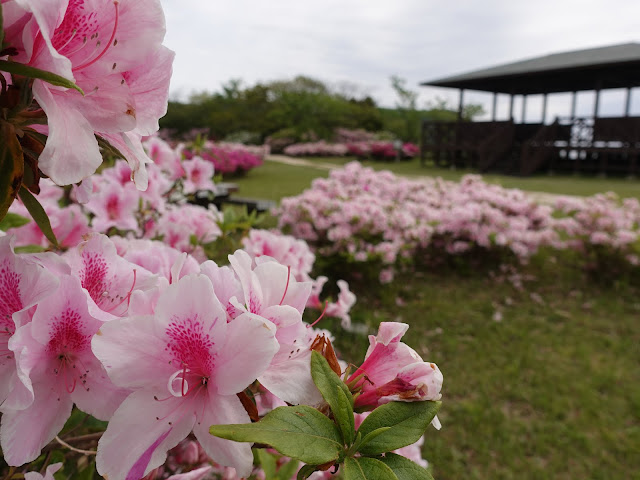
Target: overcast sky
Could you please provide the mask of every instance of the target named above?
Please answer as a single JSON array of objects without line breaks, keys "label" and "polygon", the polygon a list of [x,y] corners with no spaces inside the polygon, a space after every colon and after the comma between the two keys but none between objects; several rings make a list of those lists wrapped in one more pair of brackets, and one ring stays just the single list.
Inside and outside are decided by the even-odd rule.
[{"label": "overcast sky", "polygon": [[[270,0],[162,0],[167,22],[166,46],[176,51],[171,90],[173,97],[186,99],[193,91],[219,91],[221,84],[233,78],[241,78],[246,86],[262,81],[292,78],[300,73],[333,84],[355,84],[357,92],[371,95],[380,105],[393,106],[396,98],[388,80],[394,74],[406,79],[410,87],[420,92],[419,107],[439,96],[457,106],[457,92],[450,89],[419,87],[420,82],[499,64],[557,52],[640,41],[640,0]],[[623,92],[607,92],[602,98],[602,111],[622,114]],[[553,96],[549,104],[549,113],[569,114],[569,96]],[[486,111],[491,109],[491,94],[468,92],[464,101],[484,103]],[[578,112],[591,112],[593,103],[593,94],[583,93],[578,96]],[[537,121],[540,100],[532,97],[527,105],[529,121]],[[635,89],[632,112],[640,115],[640,89]],[[498,115],[506,115],[508,100],[500,98]]]}]

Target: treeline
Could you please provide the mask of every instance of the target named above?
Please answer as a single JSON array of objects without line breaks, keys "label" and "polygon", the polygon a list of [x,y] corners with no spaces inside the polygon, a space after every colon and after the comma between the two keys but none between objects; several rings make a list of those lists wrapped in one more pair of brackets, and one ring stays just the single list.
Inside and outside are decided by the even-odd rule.
[{"label": "treeline", "polygon": [[238,80],[232,80],[223,85],[220,92],[195,94],[186,102],[169,101],[168,114],[159,122],[161,127],[167,129],[172,136],[184,137],[195,131],[204,131],[212,140],[226,140],[260,144],[268,140],[286,139],[297,141],[331,140],[336,128],[363,129],[372,132],[386,132],[387,136],[418,143],[420,118],[451,120],[456,119],[456,113],[441,106],[430,110],[417,110],[414,103],[404,101],[400,91],[398,109],[379,108],[370,96],[345,93],[344,88],[332,87],[313,78],[299,76],[291,80],[277,81],[246,87]]}]

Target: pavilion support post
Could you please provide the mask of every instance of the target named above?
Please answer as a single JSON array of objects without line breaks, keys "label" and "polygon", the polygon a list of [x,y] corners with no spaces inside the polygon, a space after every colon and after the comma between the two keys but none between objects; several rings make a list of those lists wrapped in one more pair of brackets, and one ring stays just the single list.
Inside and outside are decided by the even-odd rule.
[{"label": "pavilion support post", "polygon": [[512,93],[510,96],[509,116],[509,120],[513,120],[513,114],[514,100],[514,96]]},{"label": "pavilion support post", "polygon": [[628,117],[630,113],[631,97],[632,90],[629,86],[626,90],[625,108],[624,117]]},{"label": "pavilion support post", "polygon": [[594,118],[597,118],[599,113],[600,88],[599,90],[599,88],[595,90],[594,112],[593,114]]},{"label": "pavilion support post", "polygon": [[547,93],[544,93],[543,96],[542,115],[542,124],[545,124],[546,122],[547,106],[547,99],[548,101]]},{"label": "pavilion support post", "polygon": [[570,117],[573,121],[576,117],[577,96],[577,92],[575,90],[572,94],[571,108]]},{"label": "pavilion support post", "polygon": [[527,95],[525,94],[523,94],[522,99],[522,112],[521,123],[524,124],[526,123],[526,113]]},{"label": "pavilion support post", "polygon": [[496,122],[497,108],[497,93],[495,92],[493,92],[492,111],[492,121]]},{"label": "pavilion support post", "polygon": [[458,116],[458,120],[462,120],[463,115],[464,95],[464,89],[460,89],[459,99]]}]

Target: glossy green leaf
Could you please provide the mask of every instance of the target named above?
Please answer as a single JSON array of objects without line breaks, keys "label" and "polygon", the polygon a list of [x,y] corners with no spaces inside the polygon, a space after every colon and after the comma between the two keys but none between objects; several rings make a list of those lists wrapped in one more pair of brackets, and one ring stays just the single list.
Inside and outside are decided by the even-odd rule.
[{"label": "glossy green leaf", "polygon": [[391,453],[388,453],[383,457],[379,459],[392,469],[398,480],[433,480],[433,478],[429,471],[414,462],[403,456]]},{"label": "glossy green leaf", "polygon": [[45,236],[54,247],[58,246],[57,240],[53,231],[48,217],[44,209],[33,195],[25,187],[21,187],[18,194],[25,207],[26,207],[32,217]]},{"label": "glossy green leaf", "polygon": [[289,407],[277,407],[258,422],[245,424],[215,425],[210,427],[210,433],[218,437],[239,442],[252,442],[270,445],[282,454],[299,460],[308,464],[319,465],[338,460],[343,450],[341,435],[336,425],[317,410],[308,406],[300,405]]},{"label": "glossy green leaf", "polygon": [[0,71],[4,71],[13,74],[35,79],[39,79],[56,86],[75,89],[83,95],[85,95],[81,88],[74,83],[74,82],[54,73],[43,70],[16,62],[3,60],[0,60]]},{"label": "glossy green leaf", "polygon": [[391,427],[359,449],[360,453],[367,455],[375,455],[387,452],[415,443],[425,432],[440,407],[441,402],[423,401],[415,402],[392,402],[377,407],[363,422],[358,431],[364,438],[371,432],[383,427]]},{"label": "glossy green leaf", "polygon": [[296,473],[300,467],[300,462],[292,458],[290,461],[280,466],[278,470],[277,477],[275,477],[279,480],[291,480],[296,474]]},{"label": "glossy green leaf", "polygon": [[46,248],[39,245],[35,245],[31,244],[32,245],[17,246],[14,248],[14,252],[17,253],[41,253],[46,251]]},{"label": "glossy green leaf", "polygon": [[261,467],[265,474],[265,480],[272,480],[276,479],[277,460],[274,456],[263,449],[258,448],[254,449],[255,455]]},{"label": "glossy green leaf", "polygon": [[345,461],[343,471],[343,476],[344,480],[399,480],[391,468],[378,459],[363,457],[358,458],[346,458]]},{"label": "glossy green leaf", "polygon": [[353,408],[353,398],[348,388],[333,370],[332,370],[327,361],[320,353],[313,350],[311,360],[311,373],[314,383],[320,391],[324,399],[329,405],[342,434],[343,439],[345,444],[352,445],[355,436],[355,432]]},{"label": "glossy green leaf", "polygon": [[377,437],[383,433],[389,430],[391,427],[382,427],[368,433],[365,437],[361,439],[355,451],[360,451],[362,447],[363,447]]},{"label": "glossy green leaf", "polygon": [[10,206],[15,199],[19,191],[21,185],[24,172],[24,159],[22,149],[17,137],[13,125],[5,121],[0,120],[0,221],[4,218]]},{"label": "glossy green leaf", "polygon": [[6,231],[11,228],[17,228],[22,226],[30,222],[29,219],[19,215],[11,212],[7,212],[6,216],[0,221],[0,230],[7,232]]}]

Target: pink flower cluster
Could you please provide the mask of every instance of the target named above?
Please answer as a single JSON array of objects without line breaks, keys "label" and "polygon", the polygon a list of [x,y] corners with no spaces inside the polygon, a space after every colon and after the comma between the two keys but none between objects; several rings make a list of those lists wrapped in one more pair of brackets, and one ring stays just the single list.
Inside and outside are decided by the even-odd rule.
[{"label": "pink flower cluster", "polygon": [[196,156],[200,156],[204,160],[211,163],[214,167],[215,171],[224,175],[243,174],[258,166],[262,165],[264,157],[268,154],[268,146],[258,147],[249,147],[241,144],[219,143],[219,144],[208,141],[203,146],[196,149],[192,147],[185,147],[182,151],[185,158],[190,159]]},{"label": "pink flower cluster", "polygon": [[357,129],[337,128],[335,131],[334,140],[338,143],[366,142],[375,140],[376,134],[362,129]]},{"label": "pink flower cluster", "polygon": [[355,261],[379,260],[385,265],[394,265],[400,257],[411,259],[430,250],[439,256],[443,253],[455,255],[477,248],[507,250],[523,260],[536,252],[539,246],[557,242],[557,233],[552,229],[551,209],[537,204],[520,191],[504,189],[498,186],[486,184],[478,176],[467,176],[460,183],[446,182],[440,179],[419,181],[401,178],[387,171],[377,172],[353,162],[341,169],[332,171],[328,179],[316,179],[309,190],[296,197],[282,199],[279,211],[279,227],[292,233],[295,237],[307,240],[320,255],[343,254]]},{"label": "pink flower cluster", "polygon": [[[367,141],[365,142],[355,142],[347,144],[348,153],[359,158],[370,158],[384,160],[397,159],[398,153],[392,141]],[[419,153],[419,149],[415,144],[409,143],[403,143],[400,152],[402,158],[413,158]]]},{"label": "pink flower cluster", "polygon": [[92,175],[102,162],[96,135],[108,141],[120,151],[129,163],[136,186],[144,191],[147,183],[145,164],[150,162],[141,145],[141,137],[158,131],[158,119],[166,113],[169,84],[174,53],[162,45],[165,32],[164,17],[160,0],[119,1],[115,0],[55,0],[44,2],[37,0],[2,1],[5,37],[10,60],[58,75],[77,84],[84,92],[54,86],[42,80],[35,79],[32,87],[33,97],[46,116],[46,126],[33,125],[33,129],[48,135],[44,149],[39,157],[38,167],[58,185],[77,183]]},{"label": "pink flower cluster", "polygon": [[328,143],[324,141],[317,141],[319,142],[299,143],[287,146],[283,151],[284,155],[295,156],[344,156],[348,153],[348,149],[345,144],[337,143]]},{"label": "pink flower cluster", "polygon": [[[78,201],[61,208],[60,203],[65,191],[48,181],[42,181],[39,199],[51,221],[53,230],[60,244],[65,247],[75,246],[81,239],[82,235],[90,231],[104,233],[116,231],[135,237],[152,239],[161,238],[169,245],[181,251],[193,254],[201,261],[205,259],[201,245],[215,240],[221,234],[218,225],[220,214],[213,206],[209,209],[185,203],[183,194],[189,194],[199,190],[213,190],[213,166],[199,157],[181,161],[179,152],[170,148],[164,141],[154,137],[145,144],[155,163],[147,165],[148,187],[145,191],[138,190],[130,180],[132,172],[128,164],[122,160],[118,160],[113,167],[107,168],[83,182],[83,186],[92,188],[87,192],[81,188],[76,188],[74,198]],[[48,246],[48,241],[33,221],[23,226],[8,230],[16,236],[17,245],[35,245]],[[20,202],[12,203],[11,211],[29,218],[29,214]]]},{"label": "pink flower cluster", "polygon": [[618,254],[634,265],[640,265],[640,201],[636,198],[628,198],[621,201],[614,193],[600,194],[584,199],[572,197],[561,197],[555,202],[556,216],[555,226],[565,240],[566,247],[586,252],[599,249],[603,253]]},{"label": "pink flower cluster", "polygon": [[342,279],[337,282],[340,292],[336,302],[327,302],[324,306],[320,298],[324,286],[328,280],[324,275],[314,279],[310,276],[315,262],[315,256],[305,241],[281,233],[276,230],[272,231],[252,229],[243,240],[244,249],[254,259],[264,256],[272,257],[281,264],[289,267],[293,278],[301,282],[312,282],[313,286],[311,294],[307,302],[307,307],[322,310],[329,316],[342,319],[341,326],[346,329],[350,329],[351,323],[349,312],[356,301],[356,297],[349,289],[348,283]]},{"label": "pink flower cluster", "polygon": [[[6,463],[17,466],[34,460],[63,427],[74,406],[109,424],[98,444],[97,472],[112,479],[139,479],[166,463],[168,451],[180,444],[179,452],[174,451],[165,468],[176,470],[175,462],[205,469],[207,460],[233,468],[240,478],[252,472],[253,458],[249,444],[225,441],[208,434],[210,424],[249,423],[249,416],[237,395],[257,380],[275,403],[318,405],[322,399],[311,378],[310,359],[315,332],[301,320],[313,286],[311,282],[299,282],[292,276],[291,269],[266,256],[252,258],[242,249],[229,256],[230,266],[220,267],[210,260],[202,263],[159,242],[119,239],[115,243],[104,235],[94,234],[63,254],[14,254],[12,236],[0,237],[0,321],[2,325],[0,371],[0,442]],[[361,368],[372,380],[361,388],[369,406],[384,403],[395,396],[404,401],[438,398],[442,378],[434,364],[426,364],[399,341],[407,325],[383,324]],[[193,432],[199,444],[180,443]]]},{"label": "pink flower cluster", "polygon": [[[369,158],[385,160],[396,159],[398,154],[393,142],[385,141],[375,141],[363,141],[344,143],[328,143],[324,141],[292,144],[284,149],[284,154],[291,156],[355,156],[361,158]],[[400,157],[405,158],[413,158],[419,153],[419,149],[415,144],[409,143],[404,143],[401,147]]]}]

